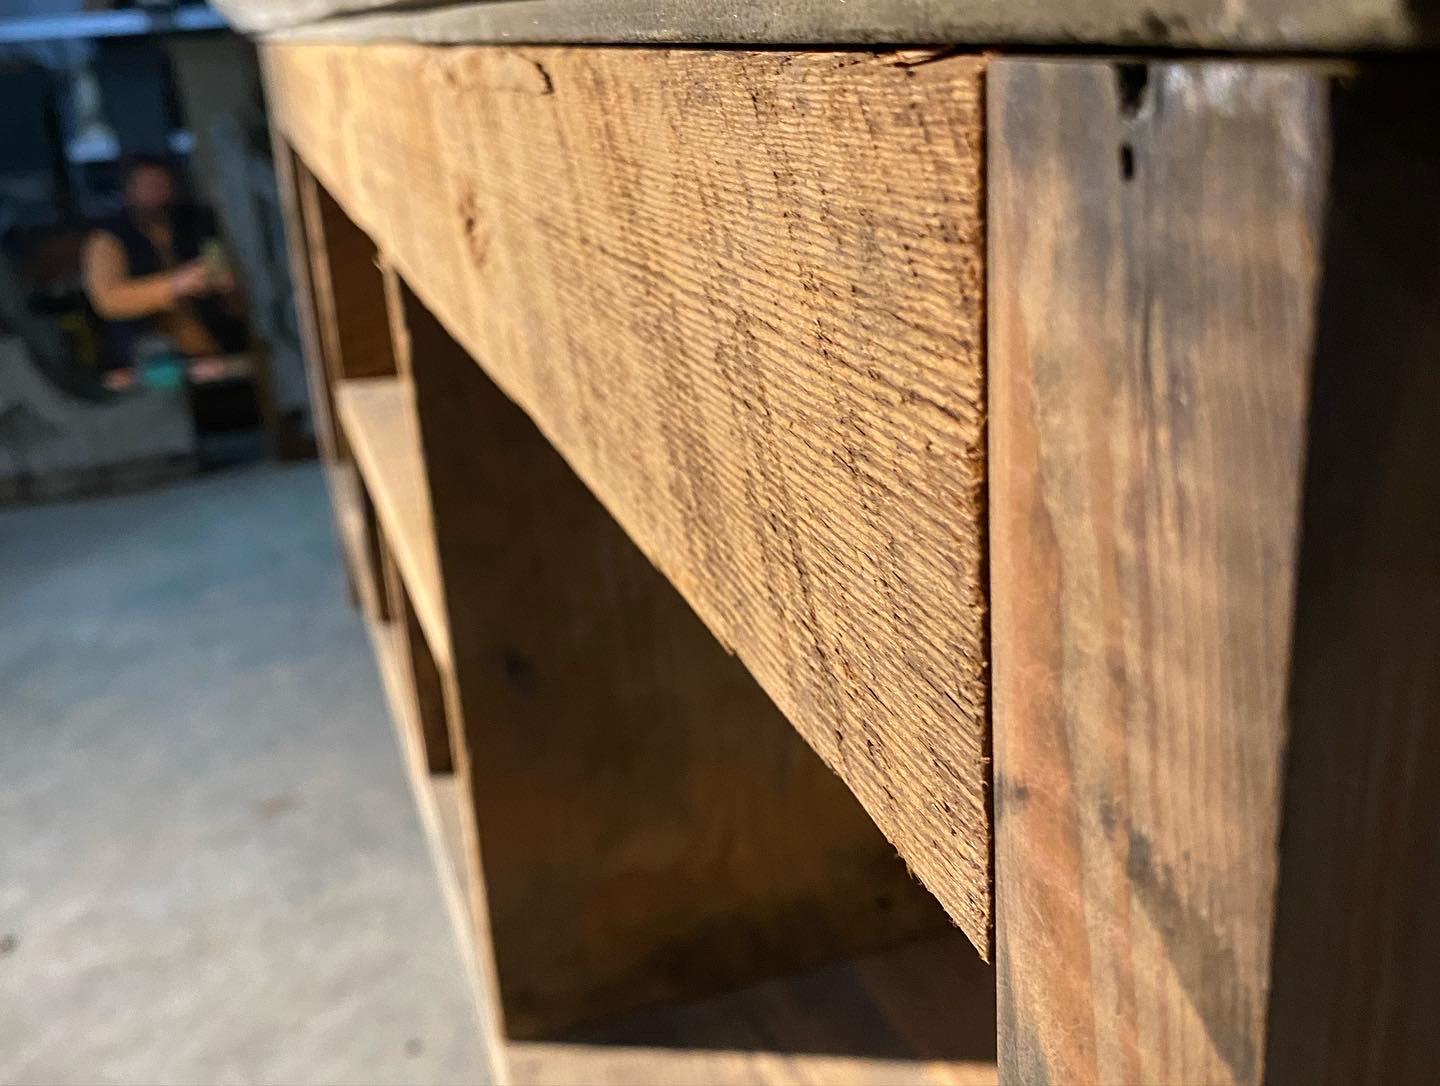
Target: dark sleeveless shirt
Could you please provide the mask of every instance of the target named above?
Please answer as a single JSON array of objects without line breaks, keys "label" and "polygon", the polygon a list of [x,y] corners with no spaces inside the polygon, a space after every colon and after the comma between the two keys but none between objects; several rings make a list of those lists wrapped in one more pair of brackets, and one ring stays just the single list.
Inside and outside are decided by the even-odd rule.
[{"label": "dark sleeveless shirt", "polygon": [[[125,253],[129,275],[137,278],[166,270],[167,265],[153,243],[127,212],[102,222],[99,227],[119,241]],[[197,258],[205,239],[217,236],[213,216],[203,209],[184,205],[172,209],[171,226],[175,266]],[[191,309],[225,353],[243,350],[247,339],[245,323],[224,310],[218,299],[211,295],[188,299]],[[134,353],[138,340],[161,331],[157,315],[137,318],[105,321],[106,353],[111,365],[128,365],[134,362]]]}]

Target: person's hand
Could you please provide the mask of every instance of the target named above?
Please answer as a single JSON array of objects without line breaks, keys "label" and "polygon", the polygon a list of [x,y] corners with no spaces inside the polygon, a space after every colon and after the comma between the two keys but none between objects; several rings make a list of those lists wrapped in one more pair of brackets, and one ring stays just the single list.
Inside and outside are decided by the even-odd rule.
[{"label": "person's hand", "polygon": [[216,293],[223,294],[231,294],[238,288],[234,275],[228,270],[217,270],[212,267],[209,272],[210,289]]},{"label": "person's hand", "polygon": [[135,371],[132,367],[124,367],[106,371],[101,378],[103,386],[108,390],[114,392],[127,391],[135,386],[137,379]]},{"label": "person's hand", "polygon": [[191,361],[187,368],[187,373],[190,379],[197,383],[203,383],[221,380],[227,375],[228,369],[223,358],[215,357],[203,357]]},{"label": "person's hand", "polygon": [[209,293],[212,289],[210,271],[203,259],[196,259],[180,266],[171,273],[171,287],[173,295],[177,298],[186,298]]}]

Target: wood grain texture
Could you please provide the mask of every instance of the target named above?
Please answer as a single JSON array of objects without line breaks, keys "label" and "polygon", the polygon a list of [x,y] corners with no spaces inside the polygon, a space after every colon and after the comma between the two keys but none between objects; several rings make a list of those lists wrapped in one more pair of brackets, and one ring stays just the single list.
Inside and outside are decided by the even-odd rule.
[{"label": "wood grain texture", "polygon": [[[998,954],[1002,1077],[1011,1082],[1434,1082],[1436,945],[1440,853],[1436,800],[1414,782],[1435,771],[1440,725],[1434,667],[1440,636],[1437,547],[1436,290],[1435,124],[1409,118],[1406,103],[1434,99],[1434,81],[1310,64],[1040,62],[998,61],[990,70],[991,434]],[[1350,146],[1334,137],[1346,107]]]},{"label": "wood grain texture", "polygon": [[1000,61],[990,71],[991,428],[997,853],[1001,1060],[1008,1082],[1257,1083],[1261,1079],[1285,734],[1285,714],[1320,221],[1326,166],[1324,79],[1297,68],[1171,64],[1123,71],[1111,63]]},{"label": "wood grain texture", "polygon": [[403,284],[404,333],[400,357],[412,380],[453,651],[448,708],[455,772],[464,798],[473,892],[483,894],[508,1036],[530,1038],[657,1001],[704,994],[762,976],[949,928],[943,912],[913,879],[846,789],[803,744],[737,660],[726,654],[520,410],[499,391]]},{"label": "wood grain texture", "polygon": [[687,42],[796,45],[884,44],[1089,44],[1279,49],[1334,49],[1435,44],[1436,16],[1422,3],[1391,0],[1082,0],[874,0],[550,0],[216,0],[218,6],[243,33],[277,32],[311,40],[473,42]]},{"label": "wood grain texture", "polygon": [[989,946],[986,623],[982,534],[984,400],[981,374],[980,60],[929,54],[822,54],[268,45],[265,54],[274,120],[450,331],[519,404],[824,758],[982,951]]}]

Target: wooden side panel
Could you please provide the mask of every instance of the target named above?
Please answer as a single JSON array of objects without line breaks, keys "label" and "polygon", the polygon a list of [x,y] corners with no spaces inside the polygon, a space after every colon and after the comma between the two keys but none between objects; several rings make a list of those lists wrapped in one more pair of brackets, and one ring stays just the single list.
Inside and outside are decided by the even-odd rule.
[{"label": "wooden side panel", "polygon": [[291,277],[318,451],[325,469],[337,535],[351,601],[370,614],[378,613],[378,593],[373,571],[364,561],[364,522],[357,474],[338,422],[320,331],[320,321],[312,279],[307,210],[315,207],[314,179],[283,137],[274,132],[271,142],[291,270]]},{"label": "wooden side panel", "polygon": [[344,379],[394,374],[394,365],[389,342],[382,283],[375,244],[342,210],[328,191],[307,172],[301,178],[300,194],[310,266],[310,285],[320,345],[330,383]]},{"label": "wooden side panel", "polygon": [[302,192],[307,171],[278,130],[272,130],[272,157],[275,164],[280,209],[284,224],[296,313],[306,374],[312,421],[322,462],[328,467],[338,461],[340,454],[333,416],[334,411],[320,343],[319,324],[311,281],[311,267],[304,213],[305,198]]},{"label": "wooden side panel", "polygon": [[737,983],[949,927],[942,911],[913,879],[846,789],[803,744],[737,660],[726,654],[518,408],[498,390],[407,287],[400,285],[406,332],[400,352],[412,375],[453,649],[449,714],[460,727],[452,750],[466,815],[471,862],[493,943],[508,1035],[531,1038],[652,1002],[708,993]]},{"label": "wooden side panel", "polygon": [[1357,75],[1311,65],[999,61],[990,70],[991,431],[998,954],[1002,1075],[1009,1082],[1432,1082],[1440,1071],[1431,1023],[1437,1018],[1440,824],[1433,790],[1417,783],[1440,772],[1440,699],[1433,669],[1440,647],[1440,426],[1437,375],[1437,126],[1411,115],[1414,103],[1434,99],[1434,79],[1380,65]]},{"label": "wooden side panel", "polygon": [[980,60],[934,55],[268,45],[264,51],[276,122],[454,336],[521,406],[725,645],[732,648],[983,951],[990,943],[986,608],[982,569],[983,440]]},{"label": "wooden side panel", "polygon": [[1121,68],[1109,63],[1003,61],[990,69],[991,453],[999,985],[1002,1070],[1009,1082],[1254,1083],[1261,1079],[1285,735],[1285,712],[1326,151],[1324,78],[1295,67],[1206,64]]},{"label": "wooden side panel", "polygon": [[1290,692],[1290,726],[1267,1051],[1267,1080],[1289,1086],[1440,1083],[1440,780],[1440,304],[1440,112],[1419,104],[1440,102],[1440,81],[1431,62],[1371,64],[1330,88],[1332,168],[1313,362],[1312,402]]}]

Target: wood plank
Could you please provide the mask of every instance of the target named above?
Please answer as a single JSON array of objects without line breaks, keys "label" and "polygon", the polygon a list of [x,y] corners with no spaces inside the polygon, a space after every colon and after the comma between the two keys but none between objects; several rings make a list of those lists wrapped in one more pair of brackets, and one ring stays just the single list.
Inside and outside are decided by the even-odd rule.
[{"label": "wood plank", "polygon": [[913,879],[840,781],[806,747],[738,662],[723,650],[540,434],[403,284],[402,362],[412,374],[454,655],[448,706],[456,773],[463,796],[473,893],[486,895],[477,917],[492,938],[508,1036],[531,1039],[650,1003],[701,995],[772,974],[950,928],[943,912]]},{"label": "wood plank", "polygon": [[444,858],[442,876],[448,895],[453,895],[466,906],[456,912],[464,918],[467,933],[469,928],[468,903],[465,898],[465,853],[460,808],[463,801],[453,774],[431,774],[430,783],[439,831],[440,851]]},{"label": "wood plank", "polygon": [[770,1051],[722,1050],[529,1042],[517,1042],[508,1046],[515,1082],[521,1086],[780,1086],[991,1086],[995,1081],[994,1069],[977,1068],[973,1073],[951,1074],[910,1061],[816,1054],[778,1054]]},{"label": "wood plank", "polygon": [[337,537],[351,592],[352,602],[369,619],[381,622],[383,589],[372,545],[371,527],[366,520],[366,497],[357,471],[353,463],[337,463],[326,467],[327,482],[335,515]]},{"label": "wood plank", "polygon": [[359,545],[361,537],[355,472],[337,422],[319,331],[319,322],[311,281],[312,264],[308,249],[308,232],[305,221],[305,206],[314,204],[315,197],[306,193],[314,184],[309,172],[277,130],[272,132],[272,153],[277,175],[277,187],[291,270],[291,280],[317,448],[325,472],[350,600],[356,605],[369,608],[368,601],[375,589],[371,570],[364,565],[365,549]]},{"label": "wood plank", "polygon": [[821,54],[267,45],[265,55],[274,120],[445,325],[543,431],[726,647],[732,648],[983,952],[989,947],[987,656],[982,526],[984,400],[981,368],[980,59],[930,54]]},{"label": "wood plank", "polygon": [[355,491],[358,497],[361,557],[368,582],[368,595],[362,599],[366,614],[382,623],[390,622],[392,616],[389,597],[384,584],[382,549],[378,519],[370,491],[363,479],[357,476]]},{"label": "wood plank", "polygon": [[417,740],[420,732],[416,703],[398,641],[389,628],[367,618],[367,630],[376,659],[391,720],[414,795],[422,827],[436,870],[446,908],[475,1006],[478,1024],[486,1042],[483,1047],[487,1062],[483,1080],[505,1086],[510,1082],[505,1050],[494,1027],[498,1017],[493,992],[484,965],[487,949],[474,943],[475,932],[466,875],[466,858],[456,830],[461,799],[452,774],[428,774],[425,758]]},{"label": "wood plank", "polygon": [[661,1007],[552,1042],[511,1042],[507,1048],[516,1083],[540,1086],[673,1086],[678,1083],[705,1086],[808,1084],[822,1086],[992,1086],[995,1082],[994,971],[979,961],[963,936],[957,934],[853,959],[755,985],[696,1003]]},{"label": "wood plank", "polygon": [[[1435,915],[1440,875],[1436,799],[1398,780],[1437,766],[1437,581],[1435,252],[1435,158],[1375,153],[1413,126],[1403,102],[1433,99],[1433,82],[1368,113],[1371,150],[1332,160],[1332,109],[1364,91],[1330,65],[1002,60],[989,69],[990,344],[997,914],[1002,1079],[1009,1082],[1418,1082],[1435,1080],[1435,970],[1401,962],[1397,942],[1404,919]],[[1320,400],[1322,366],[1356,395]],[[1393,215],[1389,231],[1368,236],[1356,225]],[[1413,948],[1433,964],[1437,938],[1425,933]],[[1335,181],[1346,169],[1368,179],[1345,193]],[[1336,240],[1336,209],[1351,236]]]},{"label": "wood plank", "polygon": [[990,70],[992,592],[994,615],[997,864],[1002,1050],[1009,1082],[1259,1082],[1263,1053],[1295,552],[1298,534],[1319,207],[1324,182],[1323,81],[1297,68],[1001,61]]},{"label": "wood plank", "polygon": [[440,667],[449,666],[450,644],[431,517],[430,498],[414,415],[413,394],[403,380],[392,376],[340,381],[333,390],[337,413],[380,520],[428,645]]},{"label": "wood plank", "polygon": [[417,40],[437,42],[685,42],[786,45],[891,44],[1077,44],[1306,50],[1411,46],[1436,43],[1436,25],[1423,6],[1396,0],[1155,0],[1096,4],[1087,0],[1011,0],[1000,6],[989,0],[788,0],[710,0],[704,3],[669,3],[658,0],[472,0],[465,2],[365,0],[215,0],[230,21],[246,34],[284,32],[320,40]]},{"label": "wood plank", "polygon": [[306,376],[312,422],[321,461],[328,466],[339,461],[341,455],[333,421],[334,412],[320,344],[319,325],[311,282],[311,263],[308,252],[308,234],[304,220],[304,197],[301,190],[307,183],[304,179],[308,172],[276,128],[271,131],[272,158],[275,165],[278,199],[286,238],[294,303]]},{"label": "wood plank", "polygon": [[381,565],[385,592],[393,625],[392,632],[414,696],[419,732],[426,768],[430,774],[450,774],[453,769],[442,677],[392,551],[382,538]]}]

